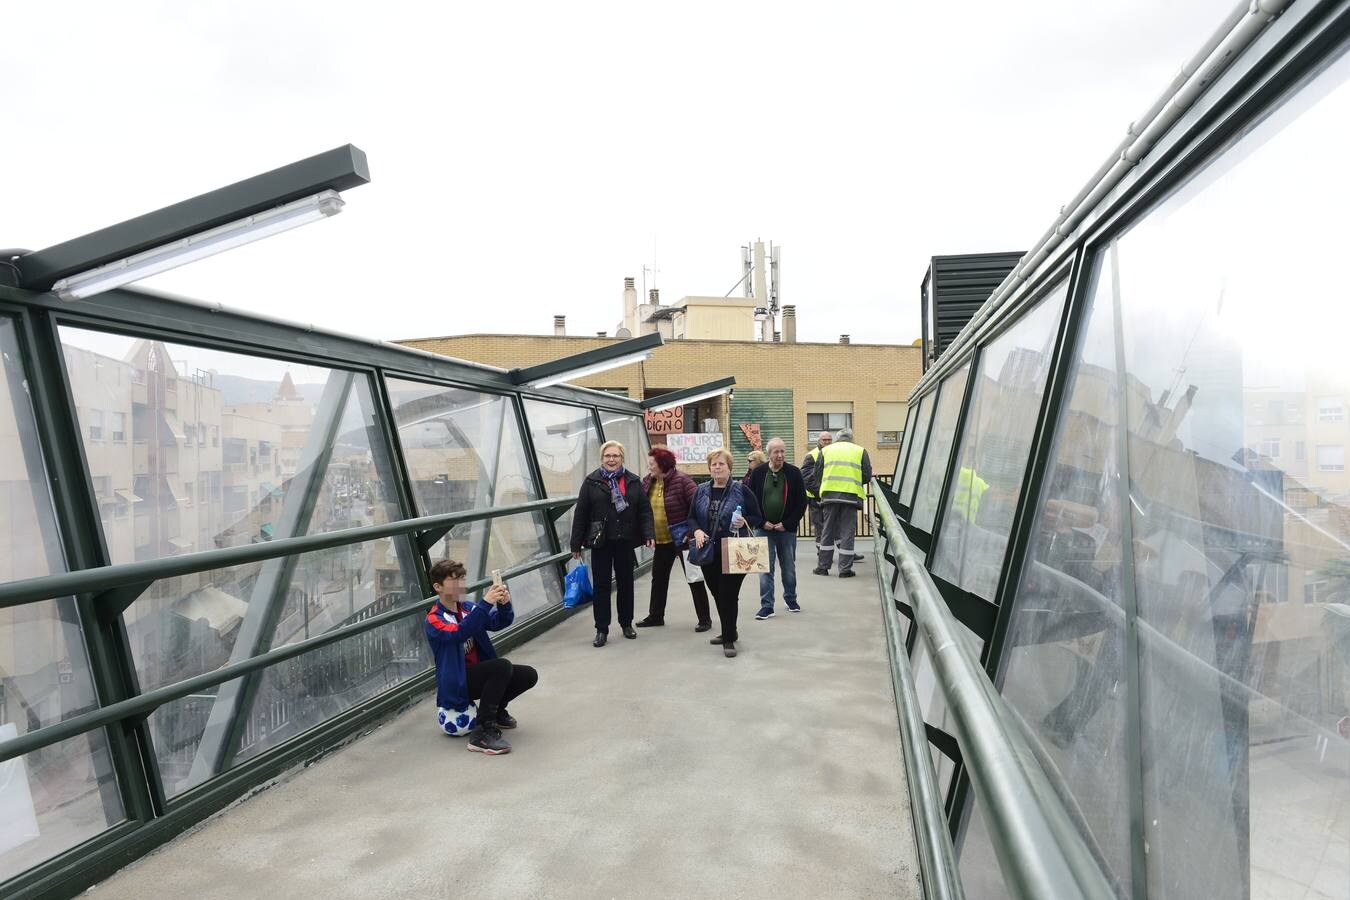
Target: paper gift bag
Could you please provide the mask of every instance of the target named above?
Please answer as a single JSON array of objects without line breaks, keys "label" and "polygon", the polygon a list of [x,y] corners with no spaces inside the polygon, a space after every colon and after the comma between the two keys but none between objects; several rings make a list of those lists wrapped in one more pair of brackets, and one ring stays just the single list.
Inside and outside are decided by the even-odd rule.
[{"label": "paper gift bag", "polygon": [[721,540],[721,568],[723,574],[767,574],[770,570],[769,547],[767,537],[728,537]]}]

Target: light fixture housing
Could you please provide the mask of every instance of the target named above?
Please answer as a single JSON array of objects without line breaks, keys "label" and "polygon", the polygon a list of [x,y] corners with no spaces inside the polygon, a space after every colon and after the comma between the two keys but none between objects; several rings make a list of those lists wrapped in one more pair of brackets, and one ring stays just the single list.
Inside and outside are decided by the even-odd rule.
[{"label": "light fixture housing", "polygon": [[527,382],[528,386],[535,389],[543,388],[628,365],[645,361],[653,357],[653,351],[642,351],[575,369],[540,378]]},{"label": "light fixture housing", "polygon": [[655,349],[665,342],[658,332],[648,334],[584,351],[544,363],[510,370],[507,375],[513,384],[539,389],[627,365],[643,362],[651,357]]},{"label": "light fixture housing", "polygon": [[338,192],[330,189],[133,255],[56,281],[51,290],[64,300],[84,299],[209,256],[306,224],[336,215],[345,204]]},{"label": "light fixture housing", "polygon": [[728,377],[688,388],[673,391],[651,399],[643,401],[641,405],[644,410],[661,411],[670,409],[725,394],[729,397],[734,394],[735,376]]}]

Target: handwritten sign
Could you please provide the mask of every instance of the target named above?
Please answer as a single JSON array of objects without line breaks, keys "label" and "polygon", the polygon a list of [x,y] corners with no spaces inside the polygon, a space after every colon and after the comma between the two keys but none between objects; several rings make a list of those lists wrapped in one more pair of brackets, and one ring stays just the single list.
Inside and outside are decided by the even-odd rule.
[{"label": "handwritten sign", "polygon": [[683,433],[684,429],[684,407],[680,406],[670,409],[657,411],[649,410],[645,412],[646,431],[650,434],[666,435]]},{"label": "handwritten sign", "polygon": [[667,434],[667,448],[673,453],[678,463],[704,463],[709,452],[724,446],[723,435],[719,433],[681,434]]}]

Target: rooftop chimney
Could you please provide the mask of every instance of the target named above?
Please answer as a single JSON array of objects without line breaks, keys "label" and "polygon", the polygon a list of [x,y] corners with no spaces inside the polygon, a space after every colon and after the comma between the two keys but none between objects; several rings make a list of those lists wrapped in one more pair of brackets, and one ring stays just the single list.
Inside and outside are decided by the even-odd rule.
[{"label": "rooftop chimney", "polygon": [[652,305],[660,305],[659,294],[659,289],[655,288],[649,289],[649,303]]},{"label": "rooftop chimney", "polygon": [[782,307],[782,343],[797,343],[797,336],[795,314],[795,305],[786,305]]},{"label": "rooftop chimney", "polygon": [[565,336],[565,315],[554,315],[554,336]]},{"label": "rooftop chimney", "polygon": [[638,301],[634,277],[624,277],[624,298],[623,317],[620,327],[628,329],[630,334],[637,332],[637,307]]},{"label": "rooftop chimney", "polygon": [[839,340],[839,344],[850,344],[850,336],[847,334],[841,334]]}]

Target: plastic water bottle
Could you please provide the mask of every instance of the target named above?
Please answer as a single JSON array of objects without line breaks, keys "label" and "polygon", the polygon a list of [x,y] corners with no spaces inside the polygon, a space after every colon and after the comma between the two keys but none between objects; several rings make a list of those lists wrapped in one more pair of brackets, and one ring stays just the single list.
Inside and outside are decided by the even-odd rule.
[{"label": "plastic water bottle", "polygon": [[742,505],[737,505],[732,518],[733,527],[740,527],[734,524],[739,520],[743,521]]}]

